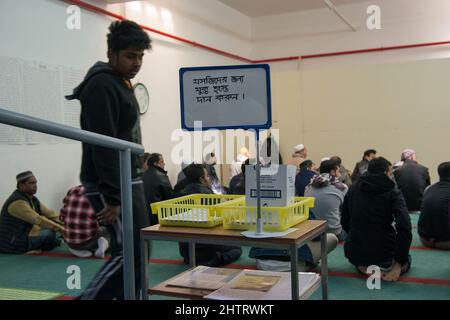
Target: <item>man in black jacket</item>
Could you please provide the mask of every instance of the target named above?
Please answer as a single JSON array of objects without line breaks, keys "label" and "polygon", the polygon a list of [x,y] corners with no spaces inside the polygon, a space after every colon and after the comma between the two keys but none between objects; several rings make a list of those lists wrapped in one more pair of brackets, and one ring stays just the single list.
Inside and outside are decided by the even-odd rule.
[{"label": "man in black jacket", "polygon": [[[151,48],[151,40],[145,31],[132,21],[114,21],[109,28],[110,32],[107,36],[108,52],[108,63],[98,62],[89,70],[83,81],[67,99],[80,99],[81,107],[81,128],[89,131],[136,143],[141,144],[141,137],[139,113],[139,108],[130,79],[134,78],[141,69],[144,51]],[[122,234],[120,210],[121,201],[120,182],[120,164],[118,152],[112,149],[90,145],[83,143],[82,148],[82,161],[80,179],[86,191],[87,196],[97,214],[99,223],[107,226],[111,235],[111,251],[112,257],[100,270],[79,298],[83,299],[123,299],[124,294],[123,281],[123,267]],[[146,210],[143,184],[140,178],[142,171],[142,157],[132,155],[131,162],[132,177],[134,257],[136,296],[140,291],[140,245],[139,230],[149,225],[149,218]]]},{"label": "man in black jacket", "polygon": [[423,194],[426,187],[430,185],[430,178],[428,168],[418,163],[415,151],[411,149],[407,149],[402,152],[401,159],[403,161],[403,165],[394,171],[394,175],[398,186],[404,196],[409,213],[419,213],[422,203]]},{"label": "man in black jacket", "polygon": [[362,160],[356,164],[351,176],[351,182],[354,183],[360,178],[362,174],[364,174],[367,170],[369,162],[375,158],[376,158],[376,150],[372,149],[369,149],[364,152]]},{"label": "man in black jacket", "polygon": [[409,248],[412,240],[411,223],[402,193],[397,188],[392,177],[392,166],[390,162],[380,156],[370,162],[366,173],[361,176],[357,183],[353,185],[345,197],[341,219],[342,226],[348,235],[344,247],[345,255],[351,263],[357,267],[360,272],[366,274],[368,266],[374,265],[378,266],[383,270],[382,279],[388,281],[397,281],[402,274],[409,270],[411,260],[409,254]]},{"label": "man in black jacket", "polygon": [[445,250],[450,250],[450,162],[443,162],[438,167],[438,172],[440,181],[427,188],[424,194],[420,217],[418,223],[418,232],[421,238],[422,243],[426,246],[432,247]]},{"label": "man in black jacket", "polygon": [[[239,247],[221,245],[201,244],[195,244],[196,260],[196,264],[206,265],[212,267],[219,267],[234,262],[241,256],[242,252],[241,248]],[[205,165],[201,164],[192,164],[186,168],[185,173],[189,183],[181,192],[181,196],[193,194],[212,194],[213,192],[210,186],[210,179]],[[181,242],[179,245],[179,250],[186,264],[190,264],[189,255],[189,251],[188,244]]]},{"label": "man in black jacket", "polygon": [[166,200],[173,198],[173,191],[172,186],[165,170],[164,171],[165,165],[164,159],[162,155],[158,153],[152,153],[149,157],[147,163],[147,169],[142,176],[142,178],[144,185],[145,194],[147,210],[150,216],[150,221],[152,225],[158,224],[158,219],[157,215],[152,214],[150,205],[153,203]]}]

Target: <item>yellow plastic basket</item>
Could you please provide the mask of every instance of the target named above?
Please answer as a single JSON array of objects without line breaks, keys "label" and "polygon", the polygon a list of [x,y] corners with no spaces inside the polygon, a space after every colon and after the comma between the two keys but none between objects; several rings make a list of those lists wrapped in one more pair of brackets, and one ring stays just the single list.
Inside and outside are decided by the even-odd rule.
[{"label": "yellow plastic basket", "polygon": [[[285,207],[261,207],[261,216],[264,231],[276,232],[283,231],[309,218],[309,208],[314,207],[314,202],[315,198],[311,197],[295,197],[295,201],[292,205]],[[256,230],[257,214],[257,206],[247,207],[245,197],[243,197],[238,199],[224,203],[218,206],[219,209],[223,218],[223,225],[224,229],[251,230]]]},{"label": "yellow plastic basket", "polygon": [[217,205],[222,204],[228,201],[244,197],[241,195],[227,195],[205,194],[193,194],[151,204],[152,214],[158,214],[159,225],[174,226],[199,227],[208,228],[222,224],[222,217],[216,209]]}]

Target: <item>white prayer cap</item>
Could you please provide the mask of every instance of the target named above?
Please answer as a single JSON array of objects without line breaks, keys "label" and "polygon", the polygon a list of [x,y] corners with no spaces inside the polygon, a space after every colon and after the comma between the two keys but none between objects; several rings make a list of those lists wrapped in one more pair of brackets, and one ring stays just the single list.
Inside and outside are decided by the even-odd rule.
[{"label": "white prayer cap", "polygon": [[305,150],[305,146],[303,144],[299,144],[295,146],[294,147],[294,152],[299,152],[303,150],[304,148]]},{"label": "white prayer cap", "polygon": [[330,160],[330,157],[325,157],[323,158],[322,158],[320,162],[322,163],[324,161]]}]

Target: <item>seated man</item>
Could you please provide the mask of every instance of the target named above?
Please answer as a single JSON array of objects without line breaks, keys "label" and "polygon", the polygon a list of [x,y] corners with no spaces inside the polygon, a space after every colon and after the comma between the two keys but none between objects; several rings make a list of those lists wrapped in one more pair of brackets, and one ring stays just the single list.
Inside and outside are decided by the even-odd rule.
[{"label": "seated man", "polygon": [[299,173],[300,169],[300,167],[299,167],[302,162],[306,160],[307,156],[307,151],[306,147],[302,144],[298,144],[293,148],[294,152],[291,157],[287,162],[286,164],[289,165],[294,165],[296,168],[296,173]]},{"label": "seated man", "polygon": [[324,160],[319,167],[320,175],[315,176],[310,183],[305,189],[305,197],[315,197],[314,208],[311,210],[318,219],[327,221],[328,227],[328,232],[335,234],[339,239],[340,241],[344,241],[346,236],[345,232],[343,232],[340,220],[341,220],[341,209],[348,187],[338,180],[340,176],[339,165],[334,160]]},{"label": "seated man", "polygon": [[[196,258],[196,264],[204,265],[212,267],[219,267],[233,262],[241,257],[242,251],[240,247],[205,244],[195,244]],[[201,164],[192,164],[187,167],[185,173],[189,183],[182,191],[180,195],[201,194],[211,194],[213,193],[210,187],[209,177],[205,166]],[[180,255],[184,258],[184,263],[189,264],[189,250],[188,243],[181,242],[179,245]]]},{"label": "seated man", "polygon": [[94,255],[99,258],[104,258],[105,253],[109,246],[109,240],[110,236],[106,227],[99,225],[96,214],[89,201],[85,196],[85,192],[84,187],[80,185],[69,190],[63,201],[63,207],[60,212],[60,220],[64,223],[65,229],[63,236],[65,242],[68,246],[71,253],[79,257],[89,257]]},{"label": "seated man", "polygon": [[142,178],[144,184],[144,188],[146,203],[147,210],[150,217],[150,221],[151,225],[158,224],[158,217],[156,214],[152,214],[151,209],[151,204],[157,202],[172,199],[173,197],[173,191],[171,183],[167,175],[167,171],[164,170],[165,166],[164,158],[161,154],[157,153],[152,153],[149,157],[147,163],[148,170],[143,173]]},{"label": "seated man", "polygon": [[173,190],[174,197],[179,197],[182,191],[188,184],[189,183],[185,173],[187,169],[190,165],[196,163],[194,162],[188,163],[187,161],[183,161],[182,165],[182,169],[179,173],[177,178],[177,182],[174,187]]},{"label": "seated man", "polygon": [[430,185],[430,178],[428,168],[418,163],[416,153],[413,149],[405,149],[401,155],[402,165],[394,171],[395,180],[405,199],[407,207],[410,213],[419,213],[422,203],[423,194],[426,187]]},{"label": "seated man", "polygon": [[435,183],[425,190],[421,211],[418,223],[418,232],[421,238],[422,243],[426,246],[446,250],[450,250],[450,162],[445,162],[438,165],[439,182]]},{"label": "seated man", "polygon": [[352,182],[351,178],[351,174],[350,171],[345,168],[342,163],[342,159],[338,156],[332,156],[329,160],[336,161],[340,168],[340,170],[339,168],[340,174],[339,181],[345,184],[349,187],[350,187]]},{"label": "seated man", "polygon": [[310,184],[312,179],[317,173],[315,168],[315,164],[310,160],[304,160],[300,165],[300,172],[296,175],[295,180],[295,192],[296,196],[298,196],[303,197],[306,186]]},{"label": "seated man", "polygon": [[61,222],[56,212],[48,208],[34,196],[37,191],[37,181],[31,171],[27,171],[16,175],[17,184],[17,188],[6,201],[1,211],[0,220],[0,252],[21,254],[34,250],[50,250],[60,245],[61,241],[57,232],[62,233],[64,229]]},{"label": "seated man", "polygon": [[403,195],[393,180],[392,171],[392,164],[384,158],[380,157],[370,161],[368,169],[350,189],[345,198],[341,220],[343,228],[348,234],[344,247],[345,256],[361,273],[366,274],[368,266],[377,265],[382,271],[382,279],[388,281],[397,281],[401,275],[409,270],[411,262],[409,250],[412,239],[411,222]]},{"label": "seated man", "polygon": [[353,184],[354,183],[359,179],[361,175],[365,173],[367,170],[369,162],[375,158],[376,158],[376,150],[374,149],[369,149],[364,152],[362,160],[356,164],[351,176],[351,180]]},{"label": "seated man", "polygon": [[[243,177],[244,176],[243,172],[240,173],[231,178],[229,185],[228,192],[230,194],[236,194],[235,191],[234,191],[237,185]],[[242,165],[244,165],[243,163],[241,166],[242,169]],[[248,160],[247,158],[246,162]]]},{"label": "seated man", "polygon": [[229,194],[244,195],[245,195],[246,191],[246,183],[245,185],[246,178],[245,174],[246,168],[246,166],[250,164],[250,159],[247,159],[241,166],[241,171],[242,171],[240,175],[234,177],[234,178],[239,176],[240,178],[236,183],[236,184],[232,191],[230,188],[229,193]]},{"label": "seated man", "polygon": [[210,183],[212,191],[216,194],[226,194],[228,193],[228,189],[224,187],[221,183],[216,171],[215,166],[217,164],[217,160],[216,156],[214,152],[210,152],[212,153],[208,153],[205,157],[204,164],[208,172],[208,174],[210,178]]}]

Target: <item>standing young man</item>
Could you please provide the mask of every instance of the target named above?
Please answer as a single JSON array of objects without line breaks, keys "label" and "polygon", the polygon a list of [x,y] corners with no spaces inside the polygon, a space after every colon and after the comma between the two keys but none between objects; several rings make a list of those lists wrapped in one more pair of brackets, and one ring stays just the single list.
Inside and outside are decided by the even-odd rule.
[{"label": "standing young man", "polygon": [[[81,128],[93,132],[136,143],[141,144],[141,138],[138,105],[130,80],[136,76],[142,65],[144,51],[151,48],[151,40],[145,31],[132,21],[114,21],[109,28],[110,32],[107,36],[108,50],[108,63],[98,62],[90,69],[82,82],[67,99],[79,99],[81,103]],[[80,179],[86,190],[86,194],[96,212],[99,223],[107,226],[111,235],[111,252],[113,257],[104,265],[80,297],[80,299],[123,299],[124,292],[123,283],[123,267],[122,234],[120,210],[121,201],[120,184],[120,164],[118,151],[112,149],[90,145],[83,143],[83,152]],[[140,263],[139,230],[149,225],[149,219],[146,209],[143,184],[140,178],[142,171],[142,157],[131,155],[133,186],[132,187],[133,207],[134,247],[134,257],[136,296],[140,294]]]}]

